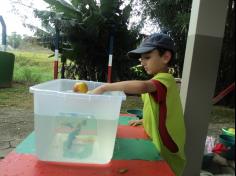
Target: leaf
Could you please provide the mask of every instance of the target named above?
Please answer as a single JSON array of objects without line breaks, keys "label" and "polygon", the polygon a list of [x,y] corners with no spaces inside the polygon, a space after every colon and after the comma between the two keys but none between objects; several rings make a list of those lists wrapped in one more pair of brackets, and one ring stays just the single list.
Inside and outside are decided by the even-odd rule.
[{"label": "leaf", "polygon": [[100,10],[101,8],[101,13],[106,17],[108,18],[114,15],[117,11],[118,8],[119,10],[119,0],[101,0],[101,5]]},{"label": "leaf", "polygon": [[72,5],[76,8],[78,8],[78,6],[81,2],[81,0],[71,0]]},{"label": "leaf", "polygon": [[56,54],[52,54],[47,57],[49,58],[56,56],[54,55]]},{"label": "leaf", "polygon": [[129,20],[131,11],[132,11],[132,9],[131,5],[127,5],[123,10],[123,20],[126,22]]},{"label": "leaf", "polygon": [[[138,28],[132,28],[132,30],[128,30],[128,21],[132,7],[128,4],[122,11],[120,7],[123,1],[119,0],[101,0],[101,7],[96,0],[71,0],[65,4],[65,0],[44,0],[50,4],[50,11],[35,11],[35,15],[41,19],[46,31],[50,30],[50,35],[54,37],[55,31],[55,25],[60,31],[60,40],[59,51],[61,55],[62,67],[62,77],[86,79],[105,81],[107,75],[103,73],[107,68],[109,38],[111,30],[111,27],[114,27],[113,33],[115,37],[114,44],[114,74],[115,76],[115,69],[120,79],[127,79],[128,77],[130,67],[134,61],[128,60],[126,55],[127,51],[133,49],[137,44]],[[49,40],[46,36],[43,40],[44,44],[51,44],[51,49],[54,49],[53,42]],[[126,63],[125,65],[121,63]]]},{"label": "leaf", "polygon": [[82,19],[82,15],[78,9],[77,9],[72,5],[71,5],[65,1],[63,0],[43,0],[47,3],[53,8],[56,9],[57,12],[63,12],[65,16],[66,16],[71,18]]}]

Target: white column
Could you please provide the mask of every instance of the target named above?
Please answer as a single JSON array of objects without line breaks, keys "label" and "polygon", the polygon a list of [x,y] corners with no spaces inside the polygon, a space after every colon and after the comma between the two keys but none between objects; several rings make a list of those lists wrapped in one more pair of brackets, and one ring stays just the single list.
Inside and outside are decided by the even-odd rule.
[{"label": "white column", "polygon": [[209,120],[212,107],[212,99],[214,92],[221,52],[223,38],[227,13],[228,0],[193,0],[191,16],[186,50],[181,89],[180,93],[183,106],[184,113],[187,130],[186,152],[187,158],[187,164],[183,176],[199,176],[206,137],[208,129]]}]

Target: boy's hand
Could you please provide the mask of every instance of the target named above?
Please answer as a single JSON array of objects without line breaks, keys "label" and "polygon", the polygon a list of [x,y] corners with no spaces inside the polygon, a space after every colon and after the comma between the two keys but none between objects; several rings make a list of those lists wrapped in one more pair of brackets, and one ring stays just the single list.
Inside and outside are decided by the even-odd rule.
[{"label": "boy's hand", "polygon": [[103,94],[105,92],[104,85],[103,85],[101,86],[100,86],[90,91],[91,94]]},{"label": "boy's hand", "polygon": [[129,121],[128,125],[133,126],[135,126],[142,125],[143,121],[143,119],[139,120],[133,120]]}]

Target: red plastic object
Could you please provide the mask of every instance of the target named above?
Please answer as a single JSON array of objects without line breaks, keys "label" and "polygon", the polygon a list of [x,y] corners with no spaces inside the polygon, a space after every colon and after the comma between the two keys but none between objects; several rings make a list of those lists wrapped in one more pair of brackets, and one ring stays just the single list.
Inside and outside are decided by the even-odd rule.
[{"label": "red plastic object", "polygon": [[108,78],[107,82],[110,83],[111,83],[111,80],[112,68],[111,66],[108,66]]},{"label": "red plastic object", "polygon": [[216,144],[212,151],[213,153],[220,154],[229,150],[229,149],[226,148],[225,145],[218,143],[220,144]]},{"label": "red plastic object", "polygon": [[54,79],[57,79],[58,77],[58,61],[54,61]]},{"label": "red plastic object", "polygon": [[214,97],[212,101],[213,101],[213,105],[217,103],[226,96],[226,95],[235,90],[235,82],[233,83],[221,92],[215,97]]}]

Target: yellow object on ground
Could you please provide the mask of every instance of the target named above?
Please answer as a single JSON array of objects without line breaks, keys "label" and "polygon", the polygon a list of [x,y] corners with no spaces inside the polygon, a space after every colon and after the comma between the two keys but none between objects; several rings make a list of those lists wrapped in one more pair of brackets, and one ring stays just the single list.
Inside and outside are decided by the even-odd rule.
[{"label": "yellow object on ground", "polygon": [[235,129],[233,128],[229,128],[227,131],[231,133],[235,134]]}]

